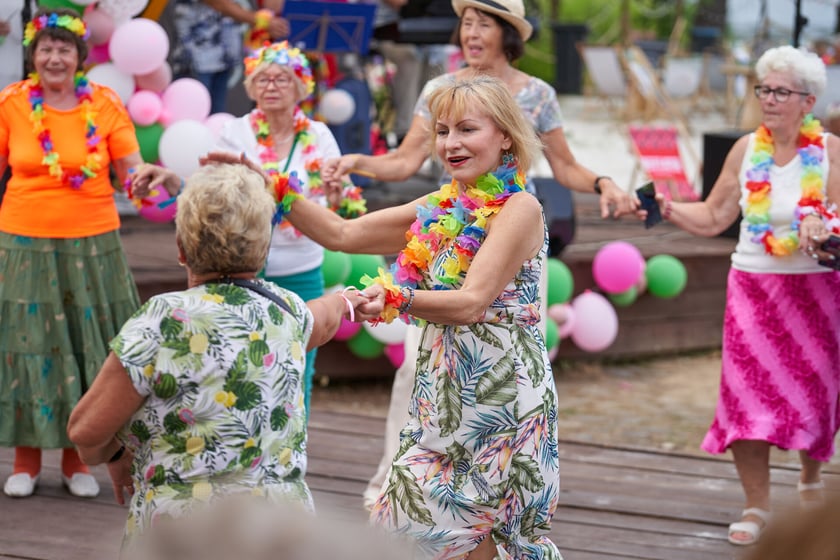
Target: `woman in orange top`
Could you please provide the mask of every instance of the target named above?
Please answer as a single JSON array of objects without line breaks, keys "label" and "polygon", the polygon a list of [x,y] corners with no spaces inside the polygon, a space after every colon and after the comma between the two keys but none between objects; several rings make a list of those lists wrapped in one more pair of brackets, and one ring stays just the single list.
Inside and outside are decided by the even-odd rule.
[{"label": "woman in orange top", "polygon": [[32,495],[41,469],[41,448],[63,448],[62,471],[64,484],[73,495],[95,497],[100,488],[76,455],[65,429],[72,408],[90,384],[108,354],[107,344],[140,303],[119,238],[119,219],[108,171],[111,163],[122,181],[130,168],[142,162],[133,126],[122,103],[111,89],[88,82],[81,70],[87,54],[85,23],[70,9],[38,11],[25,30],[24,44],[34,69],[29,79],[9,85],[0,94],[0,174],[9,166],[13,172],[0,211],[0,412],[0,446],[15,446],[14,473],[5,481],[4,492],[13,497]]}]

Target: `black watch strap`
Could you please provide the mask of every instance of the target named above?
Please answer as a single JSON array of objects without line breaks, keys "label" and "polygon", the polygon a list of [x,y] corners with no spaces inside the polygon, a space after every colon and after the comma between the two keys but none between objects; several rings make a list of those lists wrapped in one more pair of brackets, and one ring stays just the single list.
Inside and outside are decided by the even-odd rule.
[{"label": "black watch strap", "polygon": [[602,190],[600,186],[600,181],[604,179],[609,179],[609,177],[607,176],[597,176],[594,182],[594,192],[599,195],[603,194],[602,193]]},{"label": "black watch strap", "polygon": [[125,446],[121,445],[120,447],[108,461],[108,463],[113,463],[117,461],[122,457],[126,450]]}]

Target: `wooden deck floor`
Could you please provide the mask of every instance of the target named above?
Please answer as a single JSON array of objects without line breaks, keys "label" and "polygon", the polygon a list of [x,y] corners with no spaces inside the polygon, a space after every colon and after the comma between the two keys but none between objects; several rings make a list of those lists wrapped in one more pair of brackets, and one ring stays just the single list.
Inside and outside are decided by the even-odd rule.
[{"label": "wooden deck floor", "polygon": [[[652,450],[612,448],[566,440],[560,446],[562,495],[550,534],[567,560],[705,560],[738,559],[744,551],[726,543],[725,526],[739,514],[741,493],[733,465],[727,460],[664,453]],[[15,501],[0,493],[0,559],[53,560],[108,560],[116,558],[126,511],[114,502],[104,468],[94,470],[104,490],[96,500],[73,499],[61,487],[58,469],[58,452],[46,453],[42,481],[34,497]],[[334,509],[361,522],[366,518],[361,505],[361,493],[380,453],[385,419],[315,409],[311,422],[309,446],[310,465],[307,480],[313,491],[317,507]],[[774,465],[772,475],[775,510],[789,509],[795,498],[796,471],[784,465]],[[840,469],[834,464],[825,477],[830,492],[840,494]],[[0,449],[0,479],[11,470],[12,451]]]}]

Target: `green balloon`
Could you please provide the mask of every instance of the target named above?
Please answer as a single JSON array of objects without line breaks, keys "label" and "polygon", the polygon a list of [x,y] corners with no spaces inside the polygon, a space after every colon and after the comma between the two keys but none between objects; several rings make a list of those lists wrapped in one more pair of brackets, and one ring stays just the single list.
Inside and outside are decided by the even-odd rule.
[{"label": "green balloon", "polygon": [[685,267],[679,260],[672,256],[663,254],[654,256],[648,260],[645,273],[647,281],[647,288],[649,292],[655,296],[663,298],[671,298],[675,297],[681,293],[685,287],[687,280],[687,273]]},{"label": "green balloon", "polygon": [[159,147],[160,139],[164,131],[164,127],[159,122],[148,126],[135,126],[136,135],[140,149],[142,159],[148,163],[157,163],[159,159]]},{"label": "green balloon", "polygon": [[628,306],[635,302],[638,295],[638,289],[634,286],[625,291],[617,294],[608,294],[608,299],[615,305],[622,307]]},{"label": "green balloon", "polygon": [[561,261],[555,258],[547,258],[548,274],[547,301],[546,308],[552,305],[560,303],[565,303],[570,300],[574,290],[574,282],[572,274],[569,268]]},{"label": "green balloon", "polygon": [[352,354],[360,358],[371,359],[378,357],[384,352],[385,344],[375,339],[366,329],[362,328],[359,332],[347,341],[348,348]]},{"label": "green balloon", "polygon": [[553,319],[549,318],[546,321],[546,347],[549,352],[559,343],[558,325]]},{"label": "green balloon", "polygon": [[51,10],[62,8],[68,8],[77,12],[81,15],[85,11],[85,6],[73,3],[68,0],[39,0],[37,5],[41,8]]},{"label": "green balloon", "polygon": [[324,259],[322,265],[322,272],[324,279],[324,284],[327,288],[338,285],[344,284],[350,274],[351,268],[351,259],[350,255],[344,253],[324,250]]},{"label": "green balloon", "polygon": [[350,270],[345,282],[347,286],[354,286],[360,289],[364,288],[360,280],[363,276],[368,275],[372,277],[378,276],[378,269],[383,268],[387,269],[385,258],[380,255],[355,254],[350,256]]}]

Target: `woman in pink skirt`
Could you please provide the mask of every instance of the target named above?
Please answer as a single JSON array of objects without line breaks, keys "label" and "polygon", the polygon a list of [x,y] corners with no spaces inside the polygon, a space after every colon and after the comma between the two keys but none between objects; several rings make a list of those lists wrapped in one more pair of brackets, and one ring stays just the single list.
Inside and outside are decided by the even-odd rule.
[{"label": "woman in pink skirt", "polygon": [[697,235],[712,236],[722,232],[742,213],[740,233],[728,278],[722,352],[722,376],[715,418],[701,446],[715,455],[731,449],[745,495],[745,507],[740,520],[729,526],[729,542],[740,546],[756,543],[769,518],[770,500],[769,446],[799,451],[802,466],[798,488],[803,508],[822,501],[821,465],[834,455],[834,437],[838,429],[838,388],[840,384],[840,276],[835,272],[833,255],[822,250],[821,245],[840,225],[832,204],[840,199],[840,138],[825,132],[810,112],[826,83],[825,65],[816,55],[787,46],[767,50],[756,64],[757,83],[754,92],[762,107],[763,125],[736,141],[713,188],[705,202],[675,203],[657,194],[663,216],[681,228]]}]

